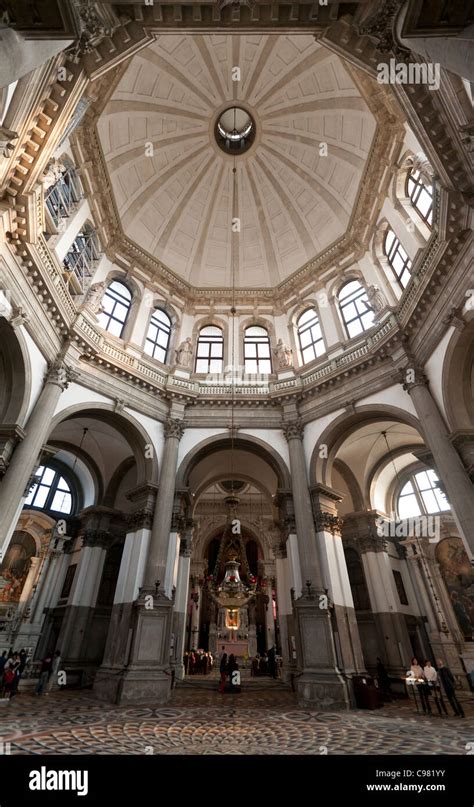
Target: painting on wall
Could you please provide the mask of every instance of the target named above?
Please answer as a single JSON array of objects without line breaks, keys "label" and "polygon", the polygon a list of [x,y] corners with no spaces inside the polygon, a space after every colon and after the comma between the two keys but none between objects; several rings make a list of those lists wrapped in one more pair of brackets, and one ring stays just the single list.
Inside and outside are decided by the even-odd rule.
[{"label": "painting on wall", "polygon": [[440,566],[441,572],[449,593],[454,611],[462,634],[465,640],[470,641],[474,640],[474,571],[471,565],[461,539],[456,536],[441,540],[436,549],[436,559]]},{"label": "painting on wall", "polygon": [[18,603],[28,574],[31,563],[31,558],[35,553],[35,544],[33,538],[25,532],[17,532],[13,537],[5,556],[4,560],[0,566],[0,603]]}]

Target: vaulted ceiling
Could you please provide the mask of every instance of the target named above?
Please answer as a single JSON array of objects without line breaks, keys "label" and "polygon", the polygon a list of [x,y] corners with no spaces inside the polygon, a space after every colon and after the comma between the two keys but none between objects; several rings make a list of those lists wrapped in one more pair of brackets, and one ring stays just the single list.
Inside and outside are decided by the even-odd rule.
[{"label": "vaulted ceiling", "polygon": [[[160,35],[152,45],[134,55],[99,119],[98,130],[118,212],[125,234],[173,272],[196,287],[230,287],[234,268],[237,288],[275,287],[342,237],[351,219],[377,123],[342,61],[308,35],[283,36],[239,35],[170,35]],[[256,137],[250,150],[235,157],[235,191],[233,170],[234,158],[217,147],[214,132],[218,114],[235,104],[247,110],[255,120]],[[240,218],[240,233],[232,230],[232,218]],[[240,66],[240,81],[234,81],[232,67]],[[321,155],[320,143],[327,143],[328,156]]]}]

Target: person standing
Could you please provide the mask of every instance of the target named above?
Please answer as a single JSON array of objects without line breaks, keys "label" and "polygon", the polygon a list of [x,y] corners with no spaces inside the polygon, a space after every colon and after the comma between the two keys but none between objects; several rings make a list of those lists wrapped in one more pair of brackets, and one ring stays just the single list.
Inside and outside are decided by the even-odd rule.
[{"label": "person standing", "polygon": [[436,706],[439,714],[442,716],[442,709],[447,716],[447,711],[441,692],[438,680],[438,676],[437,672],[429,660],[426,660],[424,666],[423,672],[427,682],[427,686],[433,693]]},{"label": "person standing", "polygon": [[48,683],[51,673],[52,669],[53,659],[52,654],[47,654],[44,658],[42,662],[40,670],[40,674],[37,686],[35,692],[38,695],[42,695],[44,690]]},{"label": "person standing", "polygon": [[51,674],[46,688],[47,694],[52,691],[58,687],[58,675],[61,662],[61,655],[60,650],[56,650],[53,659],[52,663]]},{"label": "person standing", "polygon": [[227,670],[227,653],[224,652],[221,657],[220,662],[220,676],[219,693],[225,693],[225,686]]},{"label": "person standing", "polygon": [[276,652],[274,645],[273,645],[268,652],[268,674],[274,679],[278,678],[277,677]]},{"label": "person standing", "polygon": [[455,694],[455,679],[449,667],[444,665],[443,661],[439,659],[437,661],[439,678],[442,684],[446,695],[453,709],[455,715],[464,718],[465,716],[463,709]]},{"label": "person standing", "polygon": [[3,680],[5,692],[5,697],[11,699],[16,695],[19,681],[19,669],[21,662],[20,657],[18,653],[14,653],[6,662],[4,668],[4,678]]},{"label": "person standing", "polygon": [[432,714],[431,706],[429,700],[429,692],[424,674],[423,669],[418,662],[417,658],[413,656],[411,664],[411,671],[416,681],[417,690],[419,694],[424,715],[425,713]]}]

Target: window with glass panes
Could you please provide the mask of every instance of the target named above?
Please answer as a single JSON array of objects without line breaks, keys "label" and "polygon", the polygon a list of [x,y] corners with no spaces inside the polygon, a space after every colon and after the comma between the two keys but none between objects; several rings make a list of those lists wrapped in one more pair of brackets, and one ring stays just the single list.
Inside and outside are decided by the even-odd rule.
[{"label": "window with glass panes", "polygon": [[398,498],[398,514],[400,518],[408,518],[428,514],[433,514],[450,510],[450,506],[444,494],[437,486],[438,478],[435,472],[431,468],[412,475],[402,488]]},{"label": "window with glass panes", "polygon": [[340,309],[349,338],[353,338],[373,326],[374,314],[370,307],[366,290],[358,281],[350,281],[342,287],[338,296],[338,300]]},{"label": "window with glass panes", "polygon": [[263,327],[259,326],[250,326],[245,329],[244,340],[244,360],[245,372],[251,374],[268,374],[272,373],[270,346],[270,342],[267,330]]},{"label": "window with glass panes", "polygon": [[196,355],[196,373],[220,373],[223,369],[223,355],[224,343],[222,330],[217,326],[205,326],[200,330],[198,340]]},{"label": "window with glass panes", "polygon": [[26,499],[24,505],[32,508],[59,513],[67,515],[72,512],[73,501],[71,487],[58,470],[48,466],[40,466],[36,474],[37,478]]},{"label": "window with glass panes", "polygon": [[385,254],[397,281],[403,289],[406,287],[411,277],[411,273],[412,263],[392,229],[390,229],[386,232],[384,247]]},{"label": "window with glass panes", "polygon": [[419,169],[414,169],[408,174],[406,192],[415,208],[426,223],[431,227],[433,218],[433,189],[432,185],[428,184],[422,179]]},{"label": "window with glass panes", "polygon": [[325,353],[325,347],[319,319],[315,309],[311,308],[304,312],[297,320],[297,329],[303,361],[305,364],[312,361]]},{"label": "window with glass panes", "polygon": [[102,310],[98,317],[100,326],[105,330],[118,337],[122,336],[123,329],[131,306],[132,296],[128,288],[123,284],[117,281],[112,281],[108,287],[102,299]]},{"label": "window with glass panes", "polygon": [[161,309],[156,309],[151,317],[145,344],[145,352],[152,357],[163,363],[166,363],[171,331],[171,321],[166,312]]}]

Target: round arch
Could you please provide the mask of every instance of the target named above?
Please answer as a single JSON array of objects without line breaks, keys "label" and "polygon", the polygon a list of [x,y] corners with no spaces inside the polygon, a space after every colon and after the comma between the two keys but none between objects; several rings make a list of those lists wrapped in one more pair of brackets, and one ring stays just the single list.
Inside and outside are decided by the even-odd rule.
[{"label": "round arch", "polygon": [[[113,405],[100,402],[94,402],[89,405],[85,403],[73,405],[59,412],[52,420],[50,434],[53,434],[55,428],[64,421],[73,419],[78,416],[87,417],[106,423],[125,437],[131,449],[137,465],[137,484],[158,483],[159,473],[158,462],[152,440],[143,426],[132,416],[128,413],[123,411],[119,413],[115,411]],[[153,446],[153,451],[147,451],[147,446]]]},{"label": "round arch", "polygon": [[0,377],[3,381],[0,385],[0,423],[6,423],[24,425],[28,410],[32,376],[30,359],[26,341],[20,329],[14,329],[5,317],[0,317]]},{"label": "round arch", "polygon": [[[287,489],[291,488],[291,477],[287,466],[280,454],[266,442],[254,436],[240,433],[233,441],[234,448],[254,453],[267,462],[277,476],[279,487]],[[229,436],[215,435],[202,441],[192,448],[180,463],[177,474],[177,489],[183,489],[188,487],[189,475],[198,462],[216,451],[227,450],[231,448],[232,442]]]},{"label": "round arch", "polygon": [[[318,439],[311,455],[309,471],[310,485],[323,484],[331,486],[331,474],[333,465],[340,447],[350,434],[360,426],[388,419],[411,426],[422,436],[419,422],[415,416],[397,407],[386,404],[378,404],[376,405],[366,405],[358,407],[354,413],[349,414],[344,412],[329,424]],[[328,447],[327,458],[320,458],[319,445],[324,445]]]},{"label": "round arch", "polygon": [[469,324],[462,330],[455,330],[448,344],[443,364],[442,377],[442,384],[443,400],[449,423],[452,431],[474,428],[473,400],[474,392],[474,311],[468,311],[465,316]]}]

